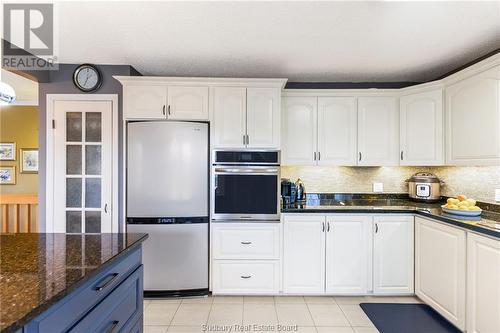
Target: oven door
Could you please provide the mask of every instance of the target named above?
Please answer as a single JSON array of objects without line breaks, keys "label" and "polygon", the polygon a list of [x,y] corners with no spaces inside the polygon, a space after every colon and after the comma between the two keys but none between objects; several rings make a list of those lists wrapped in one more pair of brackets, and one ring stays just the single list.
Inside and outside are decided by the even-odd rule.
[{"label": "oven door", "polygon": [[280,169],[276,166],[213,166],[212,195],[212,219],[217,220],[279,220],[279,191]]}]

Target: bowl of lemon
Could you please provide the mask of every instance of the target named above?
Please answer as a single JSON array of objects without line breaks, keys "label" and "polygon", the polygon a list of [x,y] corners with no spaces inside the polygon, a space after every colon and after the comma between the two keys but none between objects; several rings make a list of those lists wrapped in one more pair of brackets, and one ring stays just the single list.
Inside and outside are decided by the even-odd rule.
[{"label": "bowl of lemon", "polygon": [[481,208],[476,205],[476,200],[468,198],[464,195],[460,195],[455,198],[448,198],[446,204],[441,206],[443,211],[447,213],[452,214],[464,216],[480,216],[482,212]]}]

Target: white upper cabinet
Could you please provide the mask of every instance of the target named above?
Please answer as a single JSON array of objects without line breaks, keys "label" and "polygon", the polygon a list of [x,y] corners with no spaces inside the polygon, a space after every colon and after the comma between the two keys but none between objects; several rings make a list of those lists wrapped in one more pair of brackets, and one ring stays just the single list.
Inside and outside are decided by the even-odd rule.
[{"label": "white upper cabinet", "polygon": [[123,105],[124,119],[166,119],[167,87],[163,85],[127,85],[123,87],[123,97],[124,101]]},{"label": "white upper cabinet", "polygon": [[356,165],[357,118],[356,105],[356,99],[352,97],[318,97],[318,132],[317,159],[318,165]]},{"label": "white upper cabinet", "polygon": [[235,148],[245,146],[246,142],[246,88],[238,87],[215,87],[213,95],[214,101],[213,131],[214,135],[213,140],[213,145],[217,147],[222,147]]},{"label": "white upper cabinet", "polygon": [[446,90],[446,130],[447,134],[446,151],[447,164],[456,165],[498,165],[500,161],[500,64],[488,70],[449,86]]},{"label": "white upper cabinet", "polygon": [[332,294],[366,294],[371,288],[372,228],[372,220],[370,216],[356,215],[327,216],[326,249],[326,292]]},{"label": "white upper cabinet", "polygon": [[208,120],[209,116],[208,107],[208,87],[169,86],[168,89],[167,109],[168,118],[178,120]]},{"label": "white upper cabinet", "polygon": [[316,162],[317,130],[317,97],[285,97],[283,101],[282,128],[282,165],[312,165]]},{"label": "white upper cabinet", "polygon": [[283,287],[284,293],[293,293],[316,294],[324,293],[325,273],[325,235],[326,229],[324,216],[302,215],[286,216],[284,222]]},{"label": "white upper cabinet", "polygon": [[358,100],[358,165],[367,166],[393,166],[399,164],[399,115],[397,105],[397,99],[393,97],[360,97]]},{"label": "white upper cabinet", "polygon": [[488,332],[500,332],[500,244],[499,240],[482,236],[469,232],[467,234],[467,311],[466,315],[467,321],[467,332],[473,333]]},{"label": "white upper cabinet", "polygon": [[280,145],[280,93],[281,89],[273,87],[252,88],[238,87],[213,87],[213,97],[214,101],[213,108],[213,146],[219,148],[271,148],[278,149]]},{"label": "white upper cabinet", "polygon": [[417,166],[440,165],[444,165],[444,158],[443,143],[444,139],[443,126],[443,101],[442,89],[404,96],[400,97],[400,165],[406,165]]},{"label": "white upper cabinet", "polygon": [[124,103],[124,119],[164,119],[187,120],[208,120],[209,116],[208,111],[208,87],[176,86],[143,84],[139,85],[125,85],[123,89]]},{"label": "white upper cabinet", "polygon": [[415,294],[442,315],[449,321],[463,331],[465,327],[466,263],[466,235],[463,230],[434,221],[430,221],[416,216],[415,221]]},{"label": "white upper cabinet", "polygon": [[414,294],[414,216],[377,216],[373,218],[374,229],[373,240],[374,244],[373,265],[373,290],[375,294]]},{"label": "white upper cabinet", "polygon": [[280,89],[274,88],[247,88],[247,146],[253,148],[275,148],[279,147],[280,135]]}]

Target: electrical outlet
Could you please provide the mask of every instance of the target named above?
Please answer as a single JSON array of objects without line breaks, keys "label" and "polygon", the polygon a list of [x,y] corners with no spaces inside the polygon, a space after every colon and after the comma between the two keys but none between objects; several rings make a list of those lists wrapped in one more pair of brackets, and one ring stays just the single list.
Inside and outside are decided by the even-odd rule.
[{"label": "electrical outlet", "polygon": [[495,201],[500,202],[500,189],[495,189]]},{"label": "electrical outlet", "polygon": [[373,192],[383,192],[383,183],[373,183]]}]

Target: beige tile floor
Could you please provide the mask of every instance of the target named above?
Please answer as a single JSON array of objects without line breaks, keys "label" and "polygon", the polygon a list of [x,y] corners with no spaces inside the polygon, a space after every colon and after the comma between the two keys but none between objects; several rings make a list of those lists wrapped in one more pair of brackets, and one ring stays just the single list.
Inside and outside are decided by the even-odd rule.
[{"label": "beige tile floor", "polygon": [[[159,300],[144,300],[144,333],[156,333],[175,332],[179,333],[204,332],[226,333],[231,332],[278,332],[279,326],[283,328],[288,325],[288,331],[282,332],[319,333],[373,333],[378,331],[359,306],[359,304],[365,302],[420,303],[419,299],[415,297],[376,297],[372,296],[360,297],[333,297],[327,296],[307,297],[285,296],[276,297],[256,296],[217,296],[213,297]],[[296,324],[298,329],[293,329]]]}]

